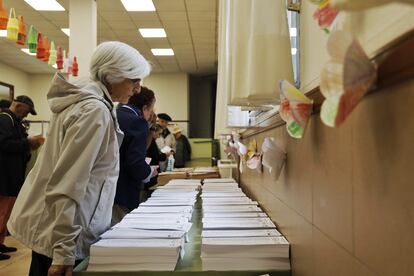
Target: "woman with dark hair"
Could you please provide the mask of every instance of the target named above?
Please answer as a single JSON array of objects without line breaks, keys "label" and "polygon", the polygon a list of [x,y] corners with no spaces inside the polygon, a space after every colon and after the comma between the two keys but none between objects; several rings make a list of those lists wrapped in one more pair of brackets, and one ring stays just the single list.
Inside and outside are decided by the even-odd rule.
[{"label": "woman with dark hair", "polygon": [[146,143],[149,130],[148,121],[153,113],[154,105],[156,100],[153,91],[145,87],[141,87],[141,92],[133,95],[129,100],[128,104],[119,106],[117,110],[117,114],[119,125],[125,136],[120,149],[120,171],[117,186],[112,218],[113,223],[119,222],[124,216],[132,210],[138,207],[140,195],[144,184],[149,182],[151,178],[157,175],[157,168],[146,163],[145,159],[146,155]]}]

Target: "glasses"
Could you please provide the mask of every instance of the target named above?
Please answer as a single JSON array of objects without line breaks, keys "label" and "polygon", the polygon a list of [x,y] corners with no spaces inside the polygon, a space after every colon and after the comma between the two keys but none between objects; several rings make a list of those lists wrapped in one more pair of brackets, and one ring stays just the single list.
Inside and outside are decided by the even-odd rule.
[{"label": "glasses", "polygon": [[133,84],[133,86],[138,86],[140,83],[141,79],[129,79]]}]

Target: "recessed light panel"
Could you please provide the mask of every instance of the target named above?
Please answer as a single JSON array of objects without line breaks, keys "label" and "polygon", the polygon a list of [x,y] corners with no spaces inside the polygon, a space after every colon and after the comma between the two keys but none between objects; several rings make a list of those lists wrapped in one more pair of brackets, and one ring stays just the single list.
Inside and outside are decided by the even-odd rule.
[{"label": "recessed light panel", "polygon": [[156,10],[152,0],[121,0],[122,3],[127,11],[154,11]]},{"label": "recessed light panel", "polygon": [[173,56],[174,54],[173,49],[169,48],[153,48],[155,49],[151,49],[151,53],[152,52],[154,56]]},{"label": "recessed light panel", "polygon": [[36,10],[41,11],[65,11],[65,9],[55,0],[24,0],[25,2],[31,6]]},{"label": "recessed light panel", "polygon": [[162,28],[139,28],[139,31],[142,37],[147,38],[162,38],[167,36],[164,29]]}]

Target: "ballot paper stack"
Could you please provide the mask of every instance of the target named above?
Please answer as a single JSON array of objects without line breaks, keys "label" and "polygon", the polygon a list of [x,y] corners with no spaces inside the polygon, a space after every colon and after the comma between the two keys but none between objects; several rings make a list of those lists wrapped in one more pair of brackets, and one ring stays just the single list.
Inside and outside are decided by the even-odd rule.
[{"label": "ballot paper stack", "polygon": [[150,198],[128,214],[108,231],[101,235],[101,240],[91,246],[90,257],[88,271],[173,271],[180,256],[184,256],[184,246],[186,235],[192,226],[191,219],[192,213],[201,185],[200,181],[192,180],[172,180],[167,184],[155,190]]},{"label": "ballot paper stack", "polygon": [[286,270],[290,269],[289,255],[289,243],[277,230],[275,225],[266,214],[262,211],[257,202],[252,200],[246,196],[233,179],[206,179],[203,184],[201,196],[202,200],[203,222],[201,255],[203,271],[214,270],[218,271],[237,270]]}]

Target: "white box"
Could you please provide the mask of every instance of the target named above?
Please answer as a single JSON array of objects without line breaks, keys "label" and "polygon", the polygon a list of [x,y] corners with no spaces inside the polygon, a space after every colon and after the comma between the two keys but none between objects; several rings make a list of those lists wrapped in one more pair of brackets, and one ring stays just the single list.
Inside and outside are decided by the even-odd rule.
[{"label": "white box", "polygon": [[223,160],[218,160],[218,167],[221,179],[222,178],[232,178],[232,171],[233,169],[237,169],[237,164],[234,160],[230,160],[227,159]]}]

